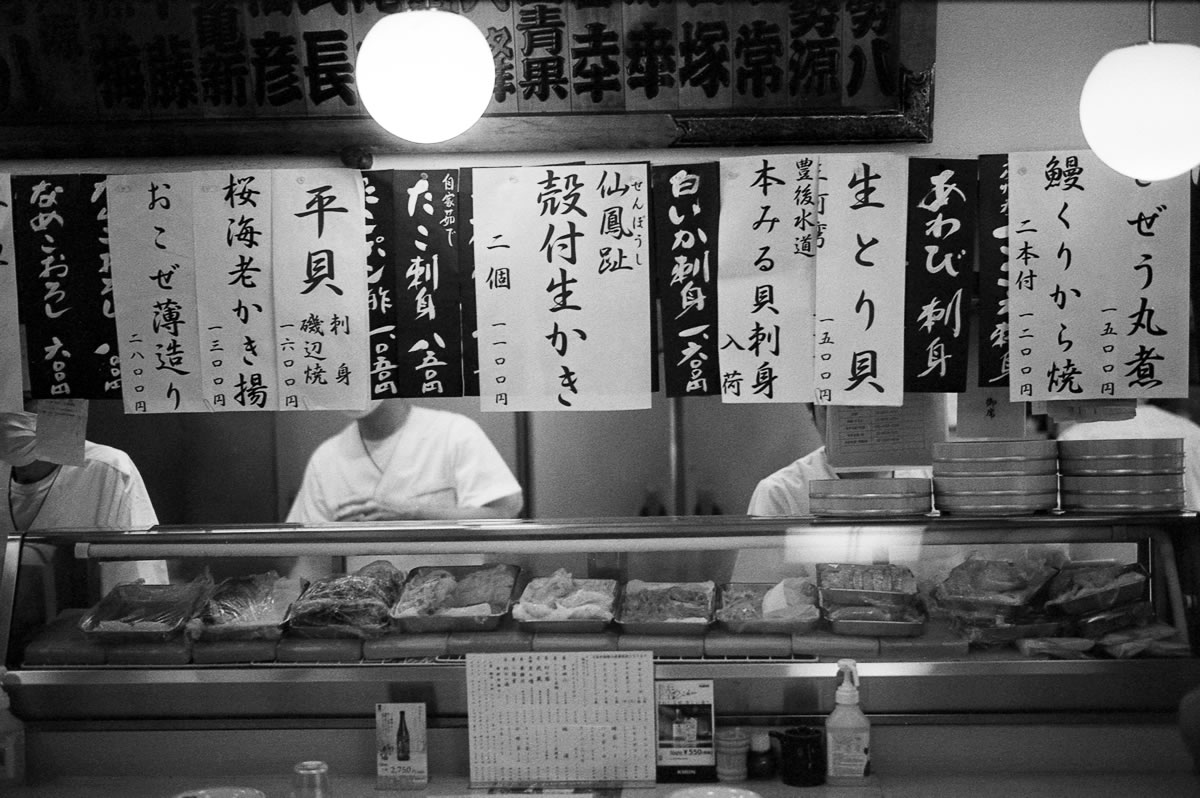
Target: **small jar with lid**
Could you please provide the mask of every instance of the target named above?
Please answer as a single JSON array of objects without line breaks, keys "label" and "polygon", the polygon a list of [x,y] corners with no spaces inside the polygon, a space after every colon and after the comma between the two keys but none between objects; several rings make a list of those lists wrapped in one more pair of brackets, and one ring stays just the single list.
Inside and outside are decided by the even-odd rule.
[{"label": "small jar with lid", "polygon": [[771,739],[768,732],[763,731],[750,734],[750,744],[747,756],[747,774],[750,779],[766,779],[773,778],[777,771],[777,761],[772,746]]}]

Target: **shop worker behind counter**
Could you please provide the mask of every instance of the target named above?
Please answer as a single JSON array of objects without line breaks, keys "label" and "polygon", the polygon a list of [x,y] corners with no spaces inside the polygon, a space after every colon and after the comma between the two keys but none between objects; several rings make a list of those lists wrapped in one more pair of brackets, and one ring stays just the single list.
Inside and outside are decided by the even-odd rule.
[{"label": "shop worker behind counter", "polygon": [[[523,505],[522,489],[496,448],[475,421],[461,414],[413,405],[404,399],[372,400],[364,411],[348,414],[354,421],[338,433],[321,443],[309,458],[298,494],[286,520],[306,524],[369,521],[516,518]],[[347,569],[352,571],[358,558],[347,558]],[[444,556],[434,562],[450,564]],[[304,570],[320,566],[311,561]],[[397,563],[411,567],[413,560]]]},{"label": "shop worker behind counter", "polygon": [[[102,529],[126,531],[147,529],[156,525],[158,519],[140,472],[126,453],[110,446],[84,441],[82,465],[62,464],[41,459],[37,435],[36,400],[26,400],[26,411],[0,412],[0,477],[5,485],[7,506],[0,514],[0,533],[33,531]],[[101,593],[106,592],[119,583],[142,579],[149,584],[165,584],[169,582],[166,562],[160,560],[100,563]],[[50,558],[54,552],[36,547],[42,558]]]},{"label": "shop worker behind counter", "polygon": [[[812,481],[848,478],[896,477],[903,478],[931,478],[931,469],[924,468],[874,472],[839,472],[830,463],[821,436],[827,421],[827,409],[823,406],[806,405],[809,410],[814,434],[817,447],[803,456],[761,479],[752,493],[747,510],[747,515],[765,517],[810,516],[809,490]],[[737,557],[733,578],[737,581],[773,581],[794,574],[776,552],[762,550],[742,550]]]},{"label": "shop worker behind counter", "polygon": [[[752,494],[747,511],[750,516],[805,516],[810,514],[809,488],[812,481],[845,478],[897,477],[902,478],[931,478],[931,469],[923,468],[881,472],[837,472],[830,463],[824,445],[819,446],[807,454],[760,480]],[[825,429],[827,410],[822,406],[810,406],[817,432]]]}]

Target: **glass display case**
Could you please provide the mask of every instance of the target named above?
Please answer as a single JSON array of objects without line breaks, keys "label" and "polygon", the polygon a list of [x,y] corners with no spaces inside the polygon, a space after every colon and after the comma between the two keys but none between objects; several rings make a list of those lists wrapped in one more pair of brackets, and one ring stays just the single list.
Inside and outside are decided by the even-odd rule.
[{"label": "glass display case", "polygon": [[[950,716],[1077,717],[1092,713],[1167,716],[1200,677],[1189,640],[1189,554],[1198,523],[1194,513],[1132,515],[1058,514],[987,518],[918,517],[870,520],[673,517],[625,519],[157,529],[148,533],[74,532],[9,537],[4,549],[0,585],[0,643],[14,710],[28,722],[120,721],[179,725],[232,720],[248,725],[345,719],[368,724],[379,701],[426,701],[432,725],[466,723],[465,656],[474,653],[522,651],[651,650],[657,677],[713,679],[719,720],[754,723],[830,712],[837,657],[859,660],[869,712],[920,723]],[[114,583],[113,575],[145,560],[166,560],[172,585],[155,589]],[[552,599],[597,584],[609,591],[611,606],[553,615]],[[436,602],[490,568],[491,591],[448,611]],[[354,575],[389,584],[384,599],[347,596]],[[423,576],[430,601],[402,607],[406,589]],[[215,592],[240,586],[224,629]],[[699,619],[685,620],[687,602],[699,598]],[[340,599],[356,611],[326,612]],[[542,602],[526,600],[533,580]]]}]

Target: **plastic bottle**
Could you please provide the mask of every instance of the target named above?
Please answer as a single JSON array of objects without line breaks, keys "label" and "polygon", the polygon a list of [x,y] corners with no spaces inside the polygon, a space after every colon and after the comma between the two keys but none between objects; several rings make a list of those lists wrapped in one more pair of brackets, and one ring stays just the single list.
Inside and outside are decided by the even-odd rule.
[{"label": "plastic bottle", "polygon": [[25,771],[25,728],[23,722],[11,712],[9,695],[0,688],[0,787],[20,785],[24,783]]},{"label": "plastic bottle", "polygon": [[775,776],[777,768],[776,758],[772,749],[771,738],[767,732],[753,732],[750,736],[750,747],[747,762],[747,771],[749,779],[769,779]]},{"label": "plastic bottle", "polygon": [[826,720],[826,783],[833,786],[853,786],[863,784],[870,773],[870,722],[859,706],[859,679],[856,662],[851,659],[840,659],[837,664],[839,671],[839,684],[835,696],[835,709]]}]

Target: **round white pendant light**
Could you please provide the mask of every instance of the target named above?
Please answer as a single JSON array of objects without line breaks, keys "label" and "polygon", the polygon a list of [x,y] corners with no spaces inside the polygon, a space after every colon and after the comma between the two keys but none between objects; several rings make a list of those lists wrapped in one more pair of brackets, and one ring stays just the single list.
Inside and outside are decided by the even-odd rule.
[{"label": "round white pendant light", "polygon": [[489,46],[483,34],[471,21],[460,15],[431,9],[395,13],[382,17],[365,36],[356,61],[356,82],[363,105],[377,123],[394,135],[415,143],[437,143],[456,137],[471,127],[482,115],[488,104],[494,83],[494,64]]},{"label": "round white pendant light", "polygon": [[1149,42],[1115,49],[1100,59],[1089,75],[1081,92],[1079,111],[1082,130],[1089,146],[1100,159],[1115,171],[1143,181],[1163,180],[1180,175],[1200,164],[1200,48],[1189,44],[1155,42],[1155,3],[1149,0]]}]

